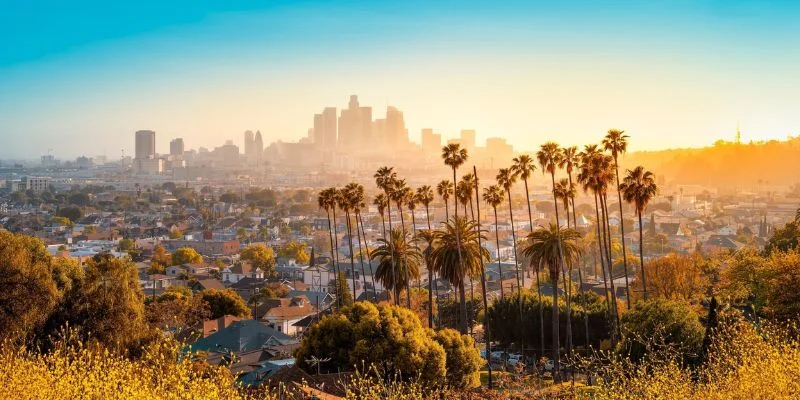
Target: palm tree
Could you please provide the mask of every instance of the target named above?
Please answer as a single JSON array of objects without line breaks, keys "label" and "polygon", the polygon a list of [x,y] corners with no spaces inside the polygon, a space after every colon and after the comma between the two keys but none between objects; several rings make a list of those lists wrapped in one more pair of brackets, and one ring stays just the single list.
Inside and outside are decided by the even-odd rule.
[{"label": "palm tree", "polygon": [[344,189],[337,190],[337,202],[340,209],[345,213],[349,252],[351,268],[351,274],[353,295],[353,299],[357,299],[356,280],[354,257],[354,251],[352,241],[352,229],[350,215],[352,204],[348,194],[349,187],[345,187]]},{"label": "palm tree", "polygon": [[[355,183],[350,183],[344,189],[350,203],[350,208],[353,212],[355,219],[355,224],[357,236],[357,240],[359,251],[359,259],[362,275],[362,281],[365,292],[367,284],[364,264],[363,249],[361,245],[362,231],[359,222],[362,209],[366,208],[365,201],[364,187],[362,185]],[[364,240],[366,243],[366,237],[364,232]]]},{"label": "palm tree", "polygon": [[[335,262],[334,253],[336,249],[334,245],[334,240],[333,225],[331,222],[331,209],[335,209],[336,206],[334,198],[335,193],[335,189],[328,188],[321,191],[318,196],[318,203],[319,207],[324,209],[326,212],[328,224],[331,248],[331,262],[334,267],[334,271],[338,278],[338,270]],[[340,296],[337,296],[337,301],[340,301]]]},{"label": "palm tree", "polygon": [[[477,177],[472,172],[463,176],[461,181],[466,185],[464,189],[469,195],[468,203],[469,201],[471,219],[475,220],[475,214],[473,200],[473,196],[474,189],[477,184]],[[466,216],[466,210],[465,213]]]},{"label": "palm tree", "polygon": [[460,330],[462,334],[467,334],[467,318],[464,283],[467,276],[474,276],[481,273],[482,259],[489,259],[489,252],[479,244],[479,237],[483,239],[476,226],[476,222],[463,218],[455,217],[445,223],[442,230],[438,230],[434,234],[435,245],[431,254],[431,259],[434,267],[439,273],[442,278],[446,279],[459,290],[461,315],[460,324]]},{"label": "palm tree", "polygon": [[387,196],[383,193],[378,193],[373,200],[373,205],[376,206],[381,218],[382,223],[382,227],[383,237],[386,238],[386,228],[385,215],[387,204]]},{"label": "palm tree", "polygon": [[618,156],[627,152],[627,140],[629,136],[624,134],[624,130],[610,129],[603,140],[602,143],[605,150],[610,151],[613,158],[618,198],[620,219],[620,232],[622,244],[622,254],[625,278],[626,285],[627,307],[629,310],[631,307],[631,298],[628,278],[627,257],[625,241],[624,221],[622,205],[622,197],[620,185],[618,160]]},{"label": "palm tree", "polygon": [[[523,154],[513,159],[513,164],[511,168],[517,176],[518,175],[524,183],[529,220],[529,232],[532,233],[534,227],[532,217],[531,203],[529,194],[528,181],[536,167],[533,158],[526,154]],[[541,303],[541,290],[538,273],[540,269],[536,268],[536,279],[537,291],[539,296],[540,320],[540,348],[543,349],[545,345],[543,307]],[[525,277],[523,273],[522,279],[524,287],[524,284]]]},{"label": "palm tree", "polygon": [[570,201],[571,197],[574,197],[575,190],[569,182],[567,178],[561,178],[556,184],[554,191],[557,198],[561,201],[565,211],[566,215],[567,227],[569,228],[571,224],[569,216],[570,216],[570,209],[569,211]]},{"label": "palm tree", "polygon": [[459,202],[463,208],[465,216],[467,216],[467,206],[471,197],[471,190],[472,186],[469,182],[460,181],[456,186],[455,194],[455,198],[458,204]]},{"label": "palm tree", "polygon": [[[477,232],[478,234],[477,243],[479,248],[483,248],[481,241],[482,238],[480,234],[481,227],[480,214],[480,207],[479,190],[477,174],[477,168],[473,165],[473,179],[475,199],[474,202],[476,209],[477,218],[475,219]],[[486,271],[483,256],[480,259],[480,278],[482,294],[482,299],[484,314],[488,309],[488,303],[486,286],[485,271]],[[486,345],[486,354],[490,355],[492,351],[491,344],[490,326],[488,321],[484,321],[484,334]],[[491,363],[488,363],[488,388],[491,390],[493,386],[492,371]]]},{"label": "palm tree", "polygon": [[437,193],[442,199],[445,205],[446,216],[445,220],[449,220],[449,209],[448,202],[451,195],[453,195],[454,191],[453,183],[448,180],[441,180],[437,185],[436,189]]},{"label": "palm tree", "polygon": [[[407,201],[407,207],[411,215],[412,221],[412,229],[411,234],[412,240],[416,246],[417,234],[415,212],[416,208],[418,203],[417,204],[416,194],[414,190],[408,187],[406,203]],[[417,288],[420,289],[420,282],[418,279],[417,284]]]},{"label": "palm tree", "polygon": [[[553,286],[552,328],[553,340],[553,349],[552,357],[557,371],[560,365],[559,354],[560,343],[559,328],[558,283],[560,269],[564,266],[570,267],[580,258],[581,250],[578,241],[581,236],[577,230],[569,228],[561,230],[557,224],[550,224],[549,229],[541,228],[528,235],[522,250],[522,254],[529,258],[535,264],[547,266]],[[559,375],[554,374],[554,378]]]},{"label": "palm tree", "polygon": [[[389,194],[390,199],[396,203],[401,220],[401,227],[403,232],[406,232],[404,217],[402,206],[410,201],[413,196],[413,190],[406,185],[405,179],[394,179]],[[407,308],[411,309],[410,290],[407,290]],[[406,267],[404,270],[406,274],[408,274],[408,270]],[[406,281],[409,281],[409,276],[406,276]]]},{"label": "palm tree", "polygon": [[520,275],[519,265],[517,261],[517,247],[513,215],[513,208],[511,198],[511,189],[517,178],[516,174],[509,168],[501,168],[496,177],[497,183],[506,193],[508,203],[512,237],[512,241],[514,256],[515,268],[517,284],[517,291],[521,298],[522,281]]},{"label": "palm tree", "polygon": [[626,202],[635,204],[639,224],[640,242],[640,266],[642,274],[642,282],[644,293],[644,299],[647,300],[647,291],[643,253],[643,243],[642,214],[650,201],[653,199],[658,192],[658,188],[653,173],[645,170],[643,166],[638,166],[632,170],[627,170],[627,174],[619,188]]},{"label": "palm tree", "polygon": [[[565,292],[567,318],[566,332],[567,348],[571,357],[573,348],[572,337],[571,301],[572,294],[571,291],[571,268],[562,268],[562,275]],[[561,199],[566,213],[567,228],[570,228],[569,209],[570,199],[574,198],[575,194],[575,190],[570,183],[567,178],[562,178],[556,185],[555,191],[558,198]]]},{"label": "palm tree", "polygon": [[497,207],[504,201],[504,192],[497,184],[484,188],[483,197],[484,201],[488,203],[494,210],[495,222],[495,226],[498,270],[500,275],[500,292],[501,298],[504,298],[503,279],[501,262],[500,257],[500,244],[499,240]]},{"label": "palm tree", "polygon": [[[459,167],[465,163],[468,157],[467,150],[460,148],[460,145],[451,143],[442,148],[442,158],[445,164],[452,168],[453,184],[457,182],[456,174]],[[463,288],[463,280],[460,285],[462,285],[460,294],[462,306],[462,323],[463,333],[466,333],[467,317]],[[463,264],[461,243],[460,242],[460,235],[461,233],[459,229],[454,229],[456,248],[459,264]],[[458,207],[454,202],[454,214],[453,225],[458,227]]]},{"label": "palm tree", "polygon": [[[425,207],[428,232],[432,232],[429,207],[434,199],[434,193],[432,187],[425,185],[418,188],[416,192],[415,199],[417,202]],[[428,294],[429,298],[428,311],[428,326],[432,328],[433,324],[433,273],[431,270],[428,260],[429,257],[426,257],[426,266],[428,278]],[[432,241],[432,235],[430,240],[426,240],[428,247],[425,251],[429,253],[431,251]]]},{"label": "palm tree", "polygon": [[414,246],[408,233],[400,229],[395,229],[390,232],[389,239],[379,238],[377,247],[372,251],[371,258],[378,261],[376,277],[386,289],[394,292],[394,303],[399,305],[400,292],[404,287],[408,291],[410,279],[418,277],[420,267],[424,260],[419,248]]},{"label": "palm tree", "polygon": [[[379,168],[373,176],[377,187],[383,191],[386,199],[386,209],[389,229],[390,235],[393,230],[392,226],[391,199],[390,193],[393,189],[394,182],[397,178],[397,174],[394,172],[392,167],[385,166],[380,168]],[[384,240],[388,240],[389,245],[391,245],[392,241],[384,235]],[[390,256],[393,256],[394,252],[389,252]]]}]

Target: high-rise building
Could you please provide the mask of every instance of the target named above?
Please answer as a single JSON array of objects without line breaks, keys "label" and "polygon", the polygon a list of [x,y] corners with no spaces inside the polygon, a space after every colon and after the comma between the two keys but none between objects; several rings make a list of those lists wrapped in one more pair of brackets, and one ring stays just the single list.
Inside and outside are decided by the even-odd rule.
[{"label": "high-rise building", "polygon": [[466,149],[470,153],[474,153],[476,145],[476,135],[475,130],[461,130],[461,146]]},{"label": "high-rise building", "polygon": [[135,133],[135,159],[150,159],[155,158],[155,132],[151,130],[140,130]]},{"label": "high-rise building", "polygon": [[387,106],[386,117],[385,138],[392,147],[397,148],[405,148],[408,144],[408,136],[404,121],[403,113],[393,106]]},{"label": "high-rise building", "polygon": [[261,165],[263,160],[264,147],[262,134],[260,133],[260,129],[256,131],[253,147],[254,160],[256,165]]},{"label": "high-rise building", "polygon": [[434,155],[434,156],[438,157],[440,151],[442,146],[441,141],[441,135],[433,132],[433,129],[428,128],[422,129],[421,138],[421,143],[422,149],[425,155],[428,156]]},{"label": "high-rise building", "polygon": [[348,146],[369,144],[372,140],[372,111],[371,107],[360,107],[357,96],[352,94],[347,109],[342,110],[338,122],[338,144]]},{"label": "high-rise building", "polygon": [[248,130],[244,132],[244,152],[245,156],[249,159],[252,153],[254,145],[254,134],[252,131]]},{"label": "high-rise building", "polygon": [[324,145],[332,148],[336,146],[337,140],[337,109],[334,107],[326,107],[323,111],[322,115],[323,117],[322,124],[323,122],[324,131],[323,135],[324,141]]},{"label": "high-rise building", "polygon": [[182,138],[174,138],[170,143],[170,155],[173,156],[183,156],[184,150],[185,150],[184,146],[184,142]]}]

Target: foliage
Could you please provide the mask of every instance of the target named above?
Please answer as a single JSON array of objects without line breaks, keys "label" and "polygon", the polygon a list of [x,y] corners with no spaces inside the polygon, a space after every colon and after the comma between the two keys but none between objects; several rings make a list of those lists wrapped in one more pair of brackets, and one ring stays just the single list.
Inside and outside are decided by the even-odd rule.
[{"label": "foliage", "polygon": [[298,264],[303,265],[308,264],[310,260],[306,244],[298,241],[292,241],[281,247],[278,251],[278,256],[282,258],[289,258],[294,259]]},{"label": "foliage", "polygon": [[441,329],[434,334],[433,338],[444,348],[446,355],[447,377],[447,386],[454,388],[472,388],[480,385],[478,371],[485,363],[476,349],[474,341],[469,335],[462,335],[458,331],[451,329]]},{"label": "foliage", "polygon": [[274,252],[271,248],[261,244],[249,246],[243,249],[240,255],[240,259],[244,261],[249,261],[254,266],[264,271],[267,276],[271,275],[276,263]]},{"label": "foliage", "polygon": [[192,248],[187,247],[183,247],[178,249],[172,253],[171,258],[171,265],[194,264],[202,264],[203,260],[202,256],[195,250]]},{"label": "foliage", "polygon": [[[701,299],[705,294],[706,290],[711,283],[709,272],[704,269],[705,262],[700,255],[696,254],[689,255],[673,254],[668,255],[650,260],[645,264],[645,268],[648,293],[650,297],[661,297],[669,299],[689,301]],[[642,275],[640,269],[632,284],[635,287],[641,288]]]},{"label": "foliage", "polygon": [[788,223],[783,227],[776,230],[770,238],[765,247],[766,253],[771,253],[777,251],[781,251],[786,252],[794,249],[798,249],[798,244],[800,241],[800,219],[796,219],[793,221]]},{"label": "foliage", "polygon": [[295,355],[299,366],[309,371],[317,371],[307,362],[312,356],[331,359],[320,367],[322,372],[331,372],[351,370],[361,367],[375,366],[389,376],[400,374],[404,380],[419,379],[425,386],[438,386],[446,372],[446,358],[445,351],[440,344],[433,340],[433,332],[423,327],[417,317],[411,311],[404,308],[387,304],[374,305],[366,302],[358,302],[351,306],[343,308],[340,312],[325,317],[306,333],[300,347]]},{"label": "foliage", "polygon": [[633,309],[622,315],[623,340],[620,344],[620,351],[627,355],[631,360],[635,361],[643,359],[648,351],[654,351],[648,347],[649,340],[654,337],[660,337],[664,345],[673,345],[687,363],[697,358],[701,346],[704,334],[704,330],[695,311],[685,302],[657,298],[645,301],[638,301]]},{"label": "foliage", "polygon": [[[539,338],[541,326],[539,319],[539,299],[537,293],[525,290],[522,293],[522,322],[520,321],[519,300],[516,293],[494,302],[489,308],[487,315],[489,325],[492,329],[492,340],[498,342],[505,347],[525,341],[530,344],[531,338]],[[598,348],[602,340],[608,339],[610,330],[608,325],[605,298],[592,292],[585,292],[578,295],[574,295],[570,304],[573,324],[572,334],[574,343],[581,345],[585,343],[584,315],[588,313],[590,344]],[[542,310],[545,323],[544,335],[547,342],[552,342],[552,333],[550,327],[552,316],[552,296],[542,296]],[[567,319],[560,314],[566,312],[566,303],[560,298],[559,303],[559,329],[561,340],[565,338]]]},{"label": "foliage", "polygon": [[395,302],[399,299],[401,290],[408,288],[411,280],[419,279],[421,267],[424,263],[423,256],[419,249],[412,241],[409,233],[403,231],[399,228],[395,228],[391,231],[389,239],[379,238],[377,247],[371,250],[371,258],[379,261],[374,277],[388,290],[394,292]]},{"label": "foliage", "polygon": [[74,226],[74,224],[69,218],[61,216],[56,216],[52,218],[52,222],[57,225],[70,227]]},{"label": "foliage", "polygon": [[171,265],[172,259],[169,254],[164,247],[158,244],[154,247],[151,261],[164,266]]},{"label": "foliage", "polygon": [[121,239],[118,245],[120,251],[129,251],[135,249],[135,243],[133,240],[129,239]]},{"label": "foliage", "polygon": [[67,207],[63,207],[58,210],[57,215],[58,216],[67,218],[71,221],[76,221],[80,219],[83,215],[82,210],[78,207],[72,206]]},{"label": "foliage", "polygon": [[334,288],[333,295],[337,297],[336,305],[343,307],[349,306],[353,304],[353,297],[351,291],[349,290],[346,278],[344,271],[340,271],[337,276],[337,279],[334,280]]},{"label": "foliage", "polygon": [[245,302],[238,293],[231,289],[225,289],[221,290],[213,289],[207,289],[196,294],[204,301],[209,304],[210,310],[210,319],[214,319],[219,318],[225,315],[231,315],[245,318],[250,316],[251,312]]}]

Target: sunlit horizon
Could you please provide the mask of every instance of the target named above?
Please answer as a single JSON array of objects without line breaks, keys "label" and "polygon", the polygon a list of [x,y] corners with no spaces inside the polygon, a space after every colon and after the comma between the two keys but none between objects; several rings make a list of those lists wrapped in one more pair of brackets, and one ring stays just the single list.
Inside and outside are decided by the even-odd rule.
[{"label": "sunlit horizon", "polygon": [[158,153],[165,153],[172,138],[183,137],[187,148],[214,147],[230,140],[241,147],[244,130],[261,130],[265,143],[305,138],[314,116],[325,107],[345,108],[350,94],[356,94],[363,105],[373,107],[373,118],[383,118],[388,105],[403,111],[410,140],[419,143],[421,128],[431,128],[445,139],[457,137],[461,129],[475,129],[480,144],[490,137],[505,137],[517,151],[532,151],[548,139],[570,146],[598,142],[609,128],[620,128],[632,135],[630,151],[709,146],[719,139],[734,140],[738,124],[743,141],[780,140],[800,134],[800,76],[795,71],[800,62],[800,27],[792,23],[799,15],[796,4],[720,2],[658,4],[573,2],[557,6],[541,2],[495,5],[485,2],[336,3],[283,2],[255,9],[246,4],[217,5],[211,2],[167,5],[146,2],[127,9],[87,3],[87,11],[15,4],[0,20],[0,36],[8,38],[0,47],[0,136],[4,137],[0,158],[34,159],[52,149],[57,158],[104,155],[111,159],[133,152],[133,132],[144,128],[156,131]]}]

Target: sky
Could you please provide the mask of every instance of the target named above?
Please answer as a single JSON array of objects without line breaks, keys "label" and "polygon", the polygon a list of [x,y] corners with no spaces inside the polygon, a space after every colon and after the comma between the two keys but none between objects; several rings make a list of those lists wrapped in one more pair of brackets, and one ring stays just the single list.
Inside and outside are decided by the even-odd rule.
[{"label": "sky", "polygon": [[0,158],[36,158],[51,151],[58,158],[105,155],[111,158],[133,154],[135,130],[150,129],[157,131],[157,152],[167,153],[169,140],[182,136],[188,148],[219,146],[228,138],[241,146],[244,130],[261,130],[265,141],[294,141],[306,135],[315,114],[327,106],[346,107],[350,94],[358,94],[362,105],[372,105],[374,118],[383,117],[389,104],[403,110],[410,138],[418,142],[421,128],[433,128],[447,138],[456,137],[461,129],[476,129],[479,144],[488,137],[505,137],[519,150],[533,150],[548,139],[568,145],[598,142],[608,128],[624,129],[630,136],[630,150],[704,146],[720,139],[733,140],[738,123],[744,140],[783,139],[800,131],[800,2],[786,1],[467,1],[291,1],[197,0],[116,2],[100,1],[5,1],[0,12]]}]

